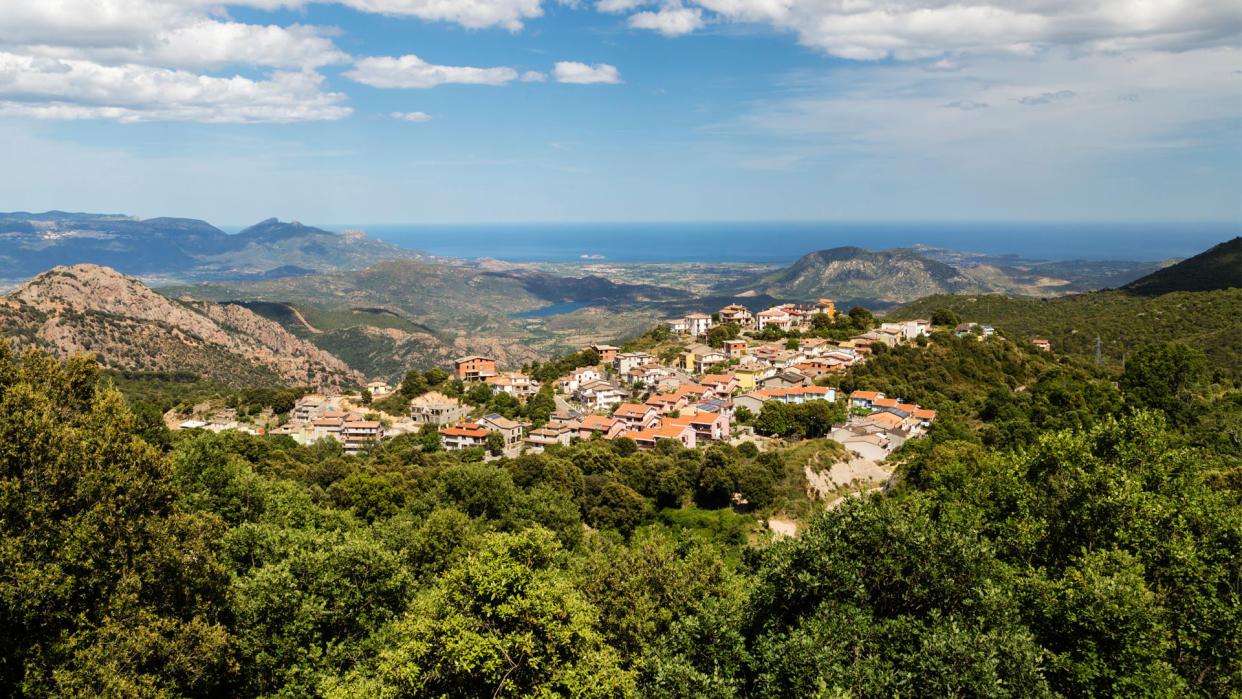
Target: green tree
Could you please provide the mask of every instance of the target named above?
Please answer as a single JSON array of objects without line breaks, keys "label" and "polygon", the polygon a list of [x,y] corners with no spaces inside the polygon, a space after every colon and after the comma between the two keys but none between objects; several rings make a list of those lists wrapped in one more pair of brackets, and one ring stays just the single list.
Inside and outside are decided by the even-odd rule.
[{"label": "green tree", "polygon": [[950,310],[945,308],[937,308],[932,314],[930,319],[933,326],[954,328],[961,323],[961,319],[957,314]]},{"label": "green tree", "polygon": [[505,438],[500,432],[494,431],[489,431],[486,436],[486,448],[491,454],[497,456],[503,453],[505,446]]},{"label": "green tree", "polygon": [[866,331],[876,326],[876,320],[874,314],[869,310],[861,306],[855,306],[849,311],[848,315],[854,327],[861,331]]},{"label": "green tree", "polygon": [[635,491],[622,483],[610,482],[600,491],[597,501],[588,513],[588,521],[598,529],[614,529],[627,538],[636,529],[647,509],[646,501]]},{"label": "green tree", "polygon": [[329,697],[379,696],[384,697],[575,696],[589,698],[628,697],[634,690],[634,675],[622,668],[617,652],[608,646],[597,628],[598,613],[558,566],[561,550],[552,533],[536,528],[513,534],[489,534],[482,549],[454,566],[429,590],[417,598],[410,612],[382,632],[377,654],[344,677],[325,686]]},{"label": "green tree", "polygon": [[1207,361],[1203,353],[1176,342],[1145,346],[1128,360],[1119,384],[1128,401],[1138,407],[1161,410],[1176,424],[1189,424],[1195,416],[1194,402],[1201,385],[1206,378]]}]

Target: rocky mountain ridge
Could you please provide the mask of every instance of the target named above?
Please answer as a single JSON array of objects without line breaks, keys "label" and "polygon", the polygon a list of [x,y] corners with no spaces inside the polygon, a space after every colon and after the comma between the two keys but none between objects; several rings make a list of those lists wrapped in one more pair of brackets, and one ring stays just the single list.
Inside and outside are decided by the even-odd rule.
[{"label": "rocky mountain ridge", "polygon": [[286,331],[283,327],[240,306],[169,298],[156,293],[137,280],[101,265],[59,266],[34,278],[0,300],[0,328],[19,345],[34,344],[62,356],[80,352],[94,352],[104,365],[118,369],[160,371],[190,371],[232,384],[264,378],[294,384],[327,387],[357,384],[365,378],[335,356]]}]

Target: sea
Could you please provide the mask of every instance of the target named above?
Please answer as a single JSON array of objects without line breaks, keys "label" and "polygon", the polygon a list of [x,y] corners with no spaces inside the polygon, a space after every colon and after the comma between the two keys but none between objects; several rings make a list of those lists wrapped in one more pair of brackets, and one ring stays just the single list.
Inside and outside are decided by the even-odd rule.
[{"label": "sea", "polygon": [[815,250],[851,245],[876,251],[919,244],[947,249],[1048,260],[1157,261],[1191,256],[1238,235],[1242,226],[1233,222],[1114,222],[924,222],[673,222],[669,223],[342,224],[318,225],[326,230],[359,229],[386,242],[443,256],[467,258],[489,257],[513,262],[586,260],[624,262],[744,262],[787,263]]}]

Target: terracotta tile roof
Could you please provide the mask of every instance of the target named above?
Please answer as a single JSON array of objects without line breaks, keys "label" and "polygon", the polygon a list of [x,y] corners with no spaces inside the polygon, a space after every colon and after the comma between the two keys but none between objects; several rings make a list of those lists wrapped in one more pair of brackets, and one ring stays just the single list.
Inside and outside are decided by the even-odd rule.
[{"label": "terracotta tile roof", "polygon": [[447,436],[462,436],[478,438],[486,437],[488,430],[480,425],[473,423],[463,423],[456,426],[439,430],[441,434]]},{"label": "terracotta tile roof", "polygon": [[592,415],[582,419],[581,428],[585,429],[607,431],[613,428],[618,421],[614,418],[603,417],[603,416]]},{"label": "terracotta tile roof", "polygon": [[653,409],[651,405],[644,405],[629,403],[623,403],[614,412],[614,416],[622,417],[623,416],[641,416],[646,414]]},{"label": "terracotta tile roof", "polygon": [[934,419],[937,411],[925,409],[918,409],[913,412],[913,416],[917,419],[923,420],[926,419]]}]

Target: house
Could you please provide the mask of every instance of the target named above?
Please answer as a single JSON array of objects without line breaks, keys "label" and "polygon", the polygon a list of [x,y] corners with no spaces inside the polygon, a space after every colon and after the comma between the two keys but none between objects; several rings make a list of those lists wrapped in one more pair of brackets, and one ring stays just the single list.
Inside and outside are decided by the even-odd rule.
[{"label": "house", "polygon": [[485,447],[486,439],[489,429],[477,423],[466,422],[451,427],[443,428],[439,430],[444,448],[449,451],[464,449],[474,447]]},{"label": "house", "polygon": [[480,356],[468,356],[454,360],[454,375],[460,380],[469,382],[474,381],[481,381],[496,374],[495,360]]},{"label": "house", "polygon": [[543,428],[531,431],[524,441],[525,445],[536,451],[542,451],[545,447],[557,444],[568,445],[574,436],[578,436],[581,422],[573,424],[567,423],[550,423]]},{"label": "house", "polygon": [[370,393],[373,398],[379,398],[391,394],[393,389],[390,385],[382,381],[372,381],[367,384],[366,388]]},{"label": "house", "polygon": [[685,318],[676,318],[663,321],[663,325],[667,327],[674,333],[685,334],[689,328]]},{"label": "house", "polygon": [[930,322],[922,320],[914,320],[902,322],[887,322],[881,324],[880,330],[884,332],[894,332],[899,334],[904,339],[912,339],[922,336],[928,335],[930,331]]},{"label": "house", "polygon": [[811,385],[811,381],[809,377],[791,369],[786,369],[769,376],[761,379],[759,383],[761,389],[767,389],[790,388],[807,386]]},{"label": "house", "polygon": [[596,344],[589,347],[595,350],[598,354],[602,363],[612,363],[617,355],[620,348],[614,346],[603,344]]},{"label": "house", "polygon": [[722,344],[722,350],[728,359],[739,358],[745,355],[748,345],[747,341],[739,339],[724,340]]},{"label": "house", "polygon": [[873,414],[867,417],[866,421],[884,430],[892,430],[902,428],[906,426],[906,422],[902,417],[892,412],[882,411]]},{"label": "house", "polygon": [[484,416],[477,421],[478,425],[488,430],[500,433],[504,439],[504,447],[506,451],[517,448],[522,440],[522,425],[518,422],[493,413]]},{"label": "house", "polygon": [[919,426],[925,429],[930,427],[936,416],[936,411],[933,410],[921,409],[922,408],[914,410],[913,417]]},{"label": "house", "polygon": [[377,442],[383,438],[384,431],[382,424],[377,421],[370,421],[360,420],[358,421],[346,421],[342,426],[341,434],[343,439],[345,453],[355,454],[369,444]]},{"label": "house", "polygon": [[458,399],[449,397],[439,392],[432,391],[411,399],[409,413],[412,420],[416,425],[430,424],[435,425],[454,424],[465,418],[469,411]]},{"label": "house", "polygon": [[732,304],[721,309],[718,313],[721,323],[733,323],[745,328],[751,325],[753,317],[749,309],[742,305],[738,304]]},{"label": "house", "polygon": [[714,365],[727,361],[727,357],[721,351],[702,344],[695,343],[687,346],[685,352],[679,359],[679,366],[688,372],[697,373],[702,373]]},{"label": "house", "polygon": [[198,420],[188,420],[178,424],[178,429],[201,429],[206,427],[208,423]]},{"label": "house", "polygon": [[679,410],[685,407],[689,402],[684,394],[680,395],[673,393],[658,393],[650,395],[644,404],[654,407],[661,415],[665,415],[675,410]]},{"label": "house", "polygon": [[625,431],[620,435],[634,440],[641,450],[653,449],[658,441],[664,439],[674,439],[680,441],[684,447],[693,448],[697,445],[695,431],[687,425],[670,425],[636,431]]},{"label": "house", "polygon": [[607,417],[595,415],[584,417],[578,430],[580,438],[587,440],[597,433],[605,439],[613,439],[627,429],[627,423],[622,419],[615,417]]},{"label": "house", "polygon": [[614,369],[618,375],[623,375],[635,368],[641,367],[653,362],[654,357],[646,352],[617,353],[612,361]]},{"label": "house", "polygon": [[850,407],[871,410],[875,401],[884,398],[884,394],[881,392],[865,391],[857,390],[850,394]]},{"label": "house", "polygon": [[484,380],[492,389],[494,394],[501,393],[506,393],[517,398],[522,398],[531,396],[538,392],[539,384],[523,373],[518,371],[512,372],[502,372],[495,376],[488,377]]},{"label": "house", "polygon": [[757,330],[762,331],[769,326],[775,326],[783,330],[789,330],[792,322],[791,316],[786,311],[779,308],[774,308],[756,313],[756,326]]},{"label": "house", "polygon": [[1038,349],[1045,351],[1050,351],[1051,348],[1050,341],[1043,339],[1032,339],[1032,344]]},{"label": "house", "polygon": [[729,419],[726,415],[716,412],[695,412],[688,415],[683,415],[676,418],[665,417],[661,424],[665,427],[687,426],[694,430],[696,442],[720,441],[728,438],[730,434],[730,424]]},{"label": "house", "polygon": [[738,381],[732,373],[726,373],[724,374],[706,374],[702,376],[699,382],[702,385],[711,389],[716,396],[730,396],[738,387]]},{"label": "house", "polygon": [[596,381],[602,380],[604,377],[598,370],[593,367],[582,367],[573,370],[568,374],[558,379],[558,387],[565,393],[571,394],[575,392],[583,385]]},{"label": "house", "polygon": [[290,419],[295,422],[309,422],[323,413],[331,410],[330,404],[325,400],[318,396],[306,396],[296,401],[293,408],[290,413]]},{"label": "house", "polygon": [[691,335],[695,336],[704,335],[711,327],[711,320],[710,316],[699,313],[694,313],[686,316],[685,320],[687,328],[686,332]]},{"label": "house", "polygon": [[757,415],[761,412],[764,405],[769,401],[791,404],[799,404],[814,400],[824,400],[835,403],[836,397],[835,388],[814,386],[788,388],[766,389],[756,391],[736,397],[733,401],[735,408],[745,407],[752,413]]},{"label": "house", "polygon": [[829,316],[829,318],[834,318],[840,314],[835,307],[835,303],[833,300],[821,298],[816,303],[814,306],[814,312],[823,313]]},{"label": "house", "polygon": [[344,417],[336,416],[324,416],[313,419],[310,423],[306,439],[308,443],[312,443],[324,438],[330,438],[344,442],[342,432],[345,421]]},{"label": "house", "polygon": [[576,399],[592,411],[606,408],[614,403],[619,403],[627,397],[628,393],[608,381],[596,380],[579,387],[575,394]]},{"label": "house", "polygon": [[659,421],[660,412],[656,406],[644,404],[623,403],[613,412],[613,417],[622,421],[627,429],[638,430],[649,428]]},{"label": "house", "polygon": [[759,381],[775,371],[765,366],[754,365],[740,367],[732,372],[737,382],[737,390],[748,392],[755,390],[759,387]]}]

